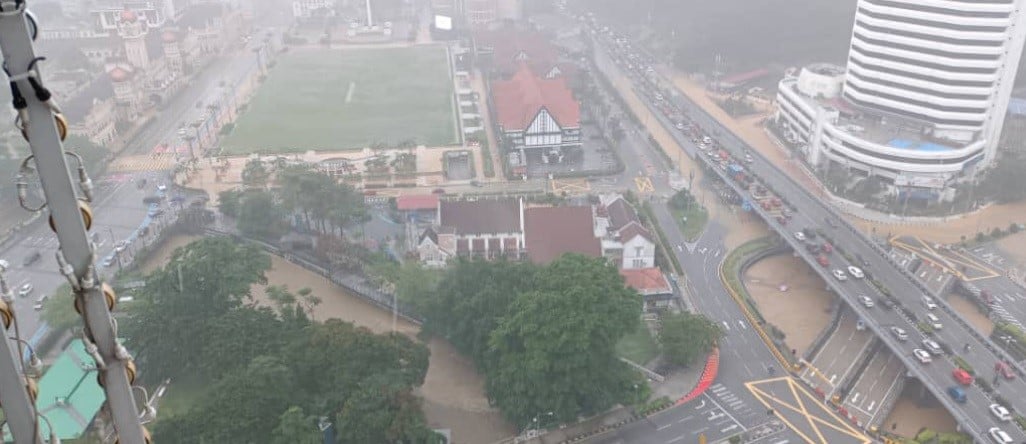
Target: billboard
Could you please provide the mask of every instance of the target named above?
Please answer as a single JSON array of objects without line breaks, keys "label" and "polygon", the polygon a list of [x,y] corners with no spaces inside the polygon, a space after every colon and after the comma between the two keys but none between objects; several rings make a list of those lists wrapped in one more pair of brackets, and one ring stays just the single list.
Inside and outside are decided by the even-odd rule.
[{"label": "billboard", "polygon": [[450,31],[453,29],[453,22],[451,17],[440,15],[435,15],[434,21],[435,25],[434,24],[435,28],[439,30]]}]

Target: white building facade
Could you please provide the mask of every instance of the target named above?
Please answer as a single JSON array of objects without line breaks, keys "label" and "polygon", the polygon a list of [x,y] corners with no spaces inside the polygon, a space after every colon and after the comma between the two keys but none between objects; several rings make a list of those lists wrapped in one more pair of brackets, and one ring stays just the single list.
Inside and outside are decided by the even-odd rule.
[{"label": "white building facade", "polygon": [[893,186],[943,190],[994,160],[1026,33],[1026,0],[953,1],[949,0],[858,0],[846,69],[822,64],[804,68],[795,76],[786,77],[779,85],[777,119],[789,141],[799,145],[809,164],[819,167],[828,160],[869,175],[886,178]]}]

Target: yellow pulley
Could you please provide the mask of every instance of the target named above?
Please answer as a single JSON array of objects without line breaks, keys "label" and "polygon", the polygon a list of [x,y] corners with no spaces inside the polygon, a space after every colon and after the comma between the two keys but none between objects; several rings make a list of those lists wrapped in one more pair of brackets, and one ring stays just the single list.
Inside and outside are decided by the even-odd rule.
[{"label": "yellow pulley", "polygon": [[[93,216],[91,208],[88,204],[82,201],[78,201],[78,205],[82,216],[84,225],[86,230],[90,230],[93,220]],[[52,231],[56,232],[56,228],[54,218],[51,212],[49,219],[49,224],[52,230]]]}]

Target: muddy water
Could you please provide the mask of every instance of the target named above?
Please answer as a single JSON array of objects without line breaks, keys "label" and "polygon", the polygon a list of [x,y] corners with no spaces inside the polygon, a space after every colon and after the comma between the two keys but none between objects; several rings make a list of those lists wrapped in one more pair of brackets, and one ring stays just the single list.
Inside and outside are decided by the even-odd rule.
[{"label": "muddy water", "polygon": [[[431,353],[428,372],[423,386],[418,390],[424,399],[424,410],[430,427],[451,429],[454,444],[489,443],[514,434],[512,426],[505,422],[497,410],[489,407],[483,390],[484,381],[471,362],[461,356],[445,341],[434,339],[428,343]],[[308,286],[322,301],[314,310],[313,317],[318,320],[337,318],[362,326],[379,333],[392,331],[392,314],[337,287],[325,278],[272,255],[272,269],[267,272],[269,285],[283,285],[294,291]],[[175,248],[185,245],[198,238],[182,236],[170,239],[140,269],[149,272],[165,263]],[[420,330],[418,326],[398,318],[395,326],[397,331],[413,336]],[[254,285],[252,293],[257,303],[266,303],[265,286]]]}]

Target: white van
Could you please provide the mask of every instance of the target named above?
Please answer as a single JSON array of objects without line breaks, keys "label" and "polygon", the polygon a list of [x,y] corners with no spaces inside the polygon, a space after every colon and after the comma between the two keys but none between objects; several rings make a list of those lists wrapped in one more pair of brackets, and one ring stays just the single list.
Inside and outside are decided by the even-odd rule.
[{"label": "white van", "polygon": [[943,328],[943,325],[940,320],[935,314],[931,313],[926,313],[925,317],[928,323],[933,329],[938,330]]}]

